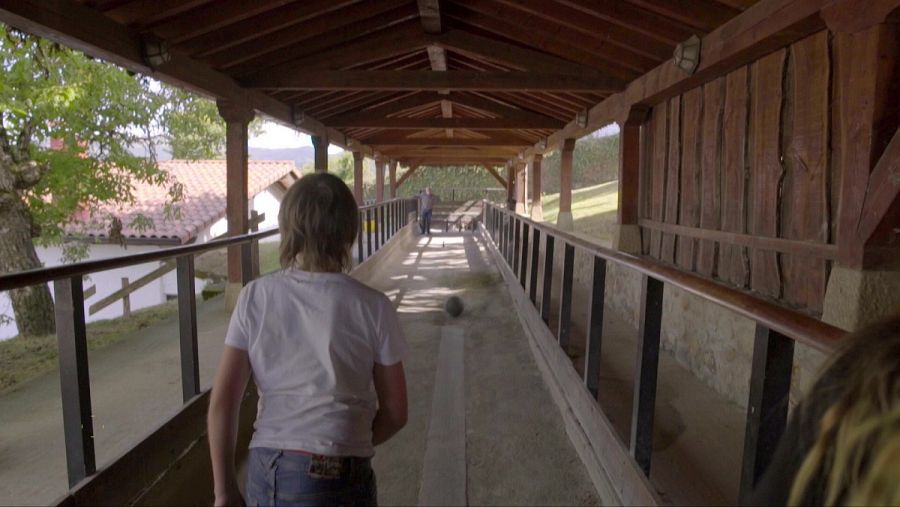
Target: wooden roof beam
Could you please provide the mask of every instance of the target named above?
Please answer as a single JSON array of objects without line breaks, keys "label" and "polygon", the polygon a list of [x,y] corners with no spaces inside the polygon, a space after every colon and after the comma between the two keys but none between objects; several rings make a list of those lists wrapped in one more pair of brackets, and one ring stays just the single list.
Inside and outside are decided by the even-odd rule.
[{"label": "wooden roof beam", "polygon": [[245,85],[251,88],[301,90],[309,89],[344,90],[428,90],[435,91],[446,89],[453,91],[536,91],[613,92],[622,90],[622,83],[617,79],[599,76],[544,74],[529,72],[477,72],[459,71],[438,73],[414,71],[322,71],[310,72],[308,68],[295,69],[290,73],[268,72],[246,81]]},{"label": "wooden roof beam", "polygon": [[454,146],[458,145],[473,146],[531,146],[531,142],[519,136],[490,131],[490,135],[483,138],[436,138],[410,137],[398,131],[390,131],[388,132],[380,132],[364,139],[367,144],[383,146]]},{"label": "wooden roof beam", "polygon": [[545,53],[474,34],[461,30],[451,30],[434,40],[437,45],[446,49],[479,59],[510,66],[516,69],[550,73],[581,75],[599,75],[603,73],[592,67],[574,62]]},{"label": "wooden roof beam", "polygon": [[826,27],[819,11],[829,4],[829,0],[774,0],[758,3],[702,38],[700,64],[693,75],[689,75],[678,68],[669,60],[631,82],[624,92],[614,94],[588,110],[587,127],[581,128],[573,120],[563,129],[549,136],[546,146],[535,146],[523,153],[525,157],[552,150],[564,138],[581,137],[625,116],[633,105],[650,106],[708,82],[777,49],[788,45]]},{"label": "wooden roof beam", "polygon": [[417,4],[421,20],[422,27],[426,33],[436,34],[441,33],[442,27],[439,0],[417,0]]},{"label": "wooden roof beam", "polygon": [[358,118],[342,117],[339,122],[337,118],[329,120],[329,125],[335,128],[371,128],[394,129],[426,129],[430,128],[445,129],[499,130],[514,129],[555,129],[562,128],[566,123],[551,118],[539,119],[480,118],[411,118],[405,117],[383,118]]},{"label": "wooden roof beam", "polygon": [[[148,67],[143,61],[141,36],[136,32],[110,19],[93,9],[65,0],[46,2],[42,0],[0,0],[0,21],[19,29],[54,41],[69,47],[116,64],[133,71],[149,75],[160,80],[210,97],[246,103],[253,109],[275,121],[313,135],[327,135],[333,144],[346,148],[349,141],[342,133],[327,127],[314,118],[306,116],[300,124],[296,124],[291,106],[257,91],[244,89],[231,78],[203,64],[176,52],[172,54],[171,60],[154,70]],[[363,151],[372,151],[366,146],[360,145]]]}]

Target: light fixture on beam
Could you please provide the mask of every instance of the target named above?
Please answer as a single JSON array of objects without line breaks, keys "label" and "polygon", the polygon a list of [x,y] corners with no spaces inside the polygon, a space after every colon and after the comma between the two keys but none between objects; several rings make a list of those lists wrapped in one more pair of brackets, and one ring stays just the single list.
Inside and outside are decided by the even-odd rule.
[{"label": "light fixture on beam", "polygon": [[142,57],[144,61],[151,69],[155,70],[172,59],[168,44],[166,41],[152,34],[147,34],[142,37],[141,45]]},{"label": "light fixture on beam", "polygon": [[547,149],[548,141],[547,137],[542,137],[537,143],[537,148],[542,151]]},{"label": "light fixture on beam", "polygon": [[295,106],[292,109],[292,121],[295,126],[300,126],[305,123],[306,117],[304,112]]},{"label": "light fixture on beam", "polygon": [[578,128],[586,128],[588,123],[588,109],[581,109],[576,115],[575,121]]},{"label": "light fixture on beam", "polygon": [[701,39],[696,35],[692,35],[689,39],[677,45],[675,49],[673,61],[676,66],[684,71],[689,75],[693,74],[699,65],[701,49]]}]

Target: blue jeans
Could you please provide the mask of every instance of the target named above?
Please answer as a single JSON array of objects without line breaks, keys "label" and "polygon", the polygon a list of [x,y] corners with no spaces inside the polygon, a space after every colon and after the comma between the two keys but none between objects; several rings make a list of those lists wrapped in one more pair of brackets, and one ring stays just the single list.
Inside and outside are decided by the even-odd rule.
[{"label": "blue jeans", "polygon": [[313,456],[269,448],[251,448],[249,453],[246,492],[246,505],[251,506],[377,506],[377,496],[375,478],[370,458]]},{"label": "blue jeans", "polygon": [[420,226],[422,234],[430,234],[431,223],[432,217],[432,211],[434,211],[430,209],[428,210],[423,210],[421,214],[421,226]]}]

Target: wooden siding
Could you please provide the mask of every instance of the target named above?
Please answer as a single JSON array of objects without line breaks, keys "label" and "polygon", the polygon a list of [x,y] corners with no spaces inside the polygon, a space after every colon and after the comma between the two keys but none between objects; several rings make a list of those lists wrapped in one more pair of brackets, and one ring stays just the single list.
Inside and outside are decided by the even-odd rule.
[{"label": "wooden siding", "polygon": [[838,205],[833,187],[838,177],[831,146],[834,141],[832,129],[833,57],[827,33],[822,31],[654,107],[645,124],[641,197],[647,201],[640,205],[645,254],[685,270],[696,272],[815,313],[820,313],[829,271],[837,250],[834,245],[834,211]]}]

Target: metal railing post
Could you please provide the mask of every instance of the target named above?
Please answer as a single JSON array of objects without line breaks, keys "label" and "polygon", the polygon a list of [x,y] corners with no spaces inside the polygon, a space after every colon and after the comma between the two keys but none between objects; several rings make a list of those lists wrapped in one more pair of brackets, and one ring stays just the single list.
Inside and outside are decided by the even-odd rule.
[{"label": "metal railing post", "polygon": [[662,281],[646,275],[642,275],[641,318],[639,326],[638,347],[632,408],[630,450],[632,455],[645,474],[649,477],[652,451],[652,442],[658,370],[659,349],[664,285]]},{"label": "metal railing post", "polygon": [[366,226],[365,221],[364,212],[358,211],[359,226],[357,233],[357,263],[360,264],[364,261],[363,256],[364,255],[363,248],[363,231]]},{"label": "metal railing post", "polygon": [[55,317],[58,343],[60,380],[68,481],[70,488],[96,470],[87,344],[85,321],[82,276],[79,275],[54,281],[55,305]]},{"label": "metal railing post", "polygon": [[529,294],[531,302],[536,305],[537,301],[537,284],[538,269],[540,257],[540,245],[541,233],[539,229],[534,228],[532,243],[532,249],[530,271],[530,279]]},{"label": "metal railing post", "polygon": [[183,396],[183,401],[186,402],[200,393],[199,364],[199,358],[197,338],[197,325],[194,256],[190,254],[177,258],[177,291],[180,347],[181,377]]},{"label": "metal railing post", "polygon": [[523,222],[522,227],[522,236],[520,248],[520,256],[519,271],[520,283],[523,289],[526,289],[526,285],[527,265],[529,249],[529,228],[528,224]]},{"label": "metal railing post", "polygon": [[513,217],[514,228],[513,235],[513,247],[511,253],[510,265],[514,274],[518,273],[519,263],[518,253],[520,245],[521,235],[521,225],[520,221],[517,217]]},{"label": "metal railing post", "polygon": [[549,325],[551,307],[552,291],[552,285],[554,262],[554,246],[555,240],[554,236],[548,233],[546,236],[543,272],[541,307],[541,317],[545,324]]},{"label": "metal railing post", "polygon": [[386,214],[387,208],[385,204],[381,203],[378,208],[379,212],[379,230],[381,238],[380,243],[382,247],[386,242],[387,238],[386,230],[387,226],[387,219]]},{"label": "metal railing post", "polygon": [[372,241],[371,218],[371,209],[365,209],[365,221],[367,248],[367,253],[366,258],[370,257],[373,252],[372,245],[373,247]]},{"label": "metal railing post", "polygon": [[770,463],[777,444],[786,427],[794,350],[794,341],[778,332],[772,330],[761,324],[757,324],[755,334],[746,422],[739,497],[740,504],[745,504],[759,479]]},{"label": "metal railing post", "polygon": [[571,316],[573,281],[574,259],[574,246],[568,243],[564,243],[564,250],[563,273],[561,288],[560,297],[558,332],[557,336],[560,346],[564,351],[568,351],[571,331]]},{"label": "metal railing post", "polygon": [[593,262],[592,285],[589,307],[587,329],[587,341],[584,370],[585,374],[584,378],[586,387],[596,400],[598,396],[599,380],[602,342],[602,333],[604,314],[605,286],[606,272],[606,260],[594,255]]}]

